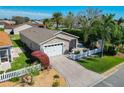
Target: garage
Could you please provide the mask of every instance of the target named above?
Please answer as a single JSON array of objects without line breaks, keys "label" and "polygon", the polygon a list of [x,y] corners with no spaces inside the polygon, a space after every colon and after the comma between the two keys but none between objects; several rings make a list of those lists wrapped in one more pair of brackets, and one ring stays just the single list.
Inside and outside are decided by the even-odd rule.
[{"label": "garage", "polygon": [[71,34],[66,33],[62,31],[51,30],[42,28],[32,27],[21,31],[20,32],[20,38],[23,43],[27,45],[25,46],[29,46],[27,47],[34,51],[37,50],[43,51],[49,56],[54,56],[58,55],[65,54],[65,55],[69,53],[69,51],[73,49],[74,48],[76,48],[78,42],[78,38],[80,38]]},{"label": "garage", "polygon": [[45,45],[43,49],[46,54],[50,57],[51,56],[61,55],[63,52],[63,43],[59,43],[57,44],[53,44]]}]

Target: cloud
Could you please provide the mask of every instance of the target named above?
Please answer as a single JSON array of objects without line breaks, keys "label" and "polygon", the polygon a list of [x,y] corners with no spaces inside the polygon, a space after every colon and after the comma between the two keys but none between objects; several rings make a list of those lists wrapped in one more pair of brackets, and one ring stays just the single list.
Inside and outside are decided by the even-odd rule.
[{"label": "cloud", "polygon": [[51,14],[48,13],[36,12],[22,11],[12,10],[4,9],[0,9],[0,18],[11,18],[13,16],[24,16],[29,17],[33,19],[38,19],[47,18],[51,17]]}]

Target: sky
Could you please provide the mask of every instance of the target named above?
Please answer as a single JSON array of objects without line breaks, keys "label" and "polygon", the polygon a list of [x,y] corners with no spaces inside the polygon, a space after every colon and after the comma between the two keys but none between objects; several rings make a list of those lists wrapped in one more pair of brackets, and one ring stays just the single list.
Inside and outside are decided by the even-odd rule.
[{"label": "sky", "polygon": [[98,9],[103,10],[101,11],[105,14],[108,13],[108,14],[110,13],[115,14],[115,18],[117,19],[121,17],[124,17],[124,6],[0,6],[0,19],[3,18],[11,18],[13,16],[23,16],[28,17],[32,19],[40,19],[49,18],[53,16],[51,15],[55,12],[61,12],[64,16],[69,12],[73,12],[75,15],[79,13],[79,12],[84,10],[88,8]]}]

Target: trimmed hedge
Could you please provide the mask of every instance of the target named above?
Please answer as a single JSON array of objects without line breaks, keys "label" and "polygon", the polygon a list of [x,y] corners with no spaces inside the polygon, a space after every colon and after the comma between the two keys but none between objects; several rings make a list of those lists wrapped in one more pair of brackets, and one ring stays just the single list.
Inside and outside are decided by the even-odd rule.
[{"label": "trimmed hedge", "polygon": [[79,40],[82,40],[83,32],[81,30],[77,29],[71,29],[73,30],[68,29],[64,29],[61,31],[67,32],[67,33],[75,35],[79,37]]}]

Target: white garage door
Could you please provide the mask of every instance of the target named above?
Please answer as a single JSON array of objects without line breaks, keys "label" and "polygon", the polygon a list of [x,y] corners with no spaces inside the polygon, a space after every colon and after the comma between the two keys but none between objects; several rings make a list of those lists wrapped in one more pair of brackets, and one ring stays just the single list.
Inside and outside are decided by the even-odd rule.
[{"label": "white garage door", "polygon": [[58,43],[60,44],[53,44],[44,46],[44,51],[48,56],[52,56],[61,55],[63,50],[63,43]]}]

